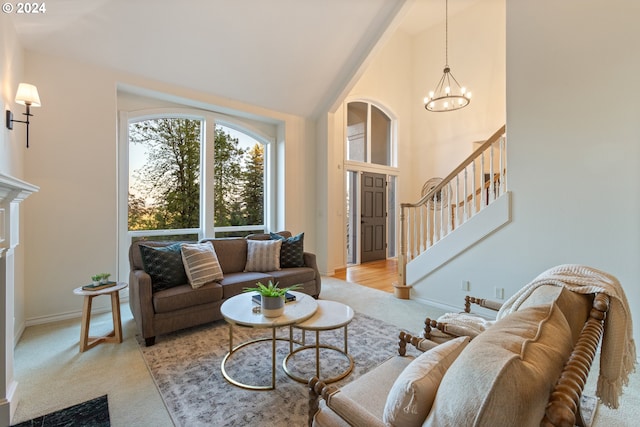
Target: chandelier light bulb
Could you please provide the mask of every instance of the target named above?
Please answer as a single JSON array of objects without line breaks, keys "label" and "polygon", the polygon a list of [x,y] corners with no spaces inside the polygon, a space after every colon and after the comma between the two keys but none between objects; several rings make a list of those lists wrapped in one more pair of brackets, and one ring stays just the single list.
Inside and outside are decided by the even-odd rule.
[{"label": "chandelier light bulb", "polygon": [[461,89],[461,93],[463,96],[466,92],[466,87],[462,87]]},{"label": "chandelier light bulb", "polygon": [[423,101],[424,101],[425,104],[429,102],[429,97],[425,97]]},{"label": "chandelier light bulb", "polygon": [[431,100],[434,96],[434,91],[430,91],[429,93],[429,97]]},{"label": "chandelier light bulb", "polygon": [[450,93],[450,86],[446,86],[445,89],[446,96],[447,95],[451,94]]}]

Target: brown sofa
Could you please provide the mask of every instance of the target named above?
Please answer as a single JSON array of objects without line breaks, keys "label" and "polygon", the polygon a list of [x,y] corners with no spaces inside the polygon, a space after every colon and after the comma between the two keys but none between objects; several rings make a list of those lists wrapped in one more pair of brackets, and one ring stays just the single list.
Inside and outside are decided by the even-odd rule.
[{"label": "brown sofa", "polygon": [[[177,242],[147,241],[134,242],[129,249],[130,272],[129,279],[129,304],[139,332],[144,339],[147,346],[154,345],[156,336],[182,329],[222,319],[220,308],[225,299],[240,294],[245,287],[254,287],[257,282],[267,283],[269,281],[278,282],[280,287],[286,287],[296,284],[302,286],[298,290],[318,298],[321,288],[321,277],[317,267],[315,254],[304,252],[304,266],[264,272],[244,272],[247,259],[247,238],[262,240],[271,238],[268,234],[239,238],[204,239],[200,242],[211,241],[224,275],[223,279],[208,283],[194,290],[189,283],[153,292],[151,276],[145,272],[140,248],[141,244],[150,247],[165,247]],[[277,233],[285,237],[291,237],[291,232],[284,231]]]}]

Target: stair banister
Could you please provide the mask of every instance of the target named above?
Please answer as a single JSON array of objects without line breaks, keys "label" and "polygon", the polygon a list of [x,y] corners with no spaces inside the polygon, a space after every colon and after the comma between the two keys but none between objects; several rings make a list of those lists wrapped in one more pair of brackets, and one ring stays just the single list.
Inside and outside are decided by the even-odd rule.
[{"label": "stair banister", "polygon": [[[398,269],[399,279],[396,285],[396,296],[407,295],[406,289],[406,267],[407,263],[465,222],[476,213],[506,191],[506,169],[505,142],[500,140],[505,134],[506,126],[503,125],[450,173],[438,184],[414,203],[400,203],[400,252],[398,258]],[[499,141],[500,156],[498,160],[499,173],[494,172],[495,161],[492,146]],[[489,168],[491,172],[491,178],[485,181],[484,174],[485,165],[484,154],[489,149]],[[475,162],[480,156],[481,185],[476,184]],[[446,208],[442,190],[447,186],[450,190],[453,180],[455,189],[454,195],[447,191]],[[463,172],[463,198],[459,198],[460,176]],[[430,218],[428,203],[433,203],[434,214]],[[470,184],[467,169],[470,165],[472,169],[472,175]],[[480,192],[480,208],[475,197]],[[440,193],[440,206],[436,204]],[[474,206],[470,208],[467,206],[470,202]],[[469,195],[468,184],[472,189]],[[446,219],[448,226],[443,225]],[[462,206],[462,213],[458,212]],[[408,237],[413,233],[413,238]]]}]

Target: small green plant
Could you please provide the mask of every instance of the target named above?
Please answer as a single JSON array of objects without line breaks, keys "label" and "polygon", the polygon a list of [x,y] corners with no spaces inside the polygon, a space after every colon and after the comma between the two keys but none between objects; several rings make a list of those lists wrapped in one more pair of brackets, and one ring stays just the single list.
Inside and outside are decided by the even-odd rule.
[{"label": "small green plant", "polygon": [[244,288],[244,292],[249,292],[253,291],[257,292],[261,295],[267,297],[282,297],[289,291],[299,289],[300,287],[299,285],[295,285],[285,288],[279,288],[277,281],[275,285],[270,280],[266,286],[260,282],[256,282],[256,287]]},{"label": "small green plant", "polygon": [[102,282],[106,283],[111,274],[109,273],[101,273],[91,276],[92,281],[95,282]]}]

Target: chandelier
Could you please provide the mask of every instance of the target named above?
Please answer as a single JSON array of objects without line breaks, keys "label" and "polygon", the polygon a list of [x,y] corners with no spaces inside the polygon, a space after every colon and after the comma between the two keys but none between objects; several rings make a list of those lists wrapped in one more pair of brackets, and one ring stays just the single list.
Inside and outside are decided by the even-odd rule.
[{"label": "chandelier", "polygon": [[451,72],[450,66],[448,64],[448,0],[445,0],[445,64],[442,76],[436,86],[435,90],[429,92],[428,96],[424,98],[425,109],[434,112],[442,112],[458,110],[466,106],[470,103],[471,93],[466,90],[466,88],[460,85]]}]

